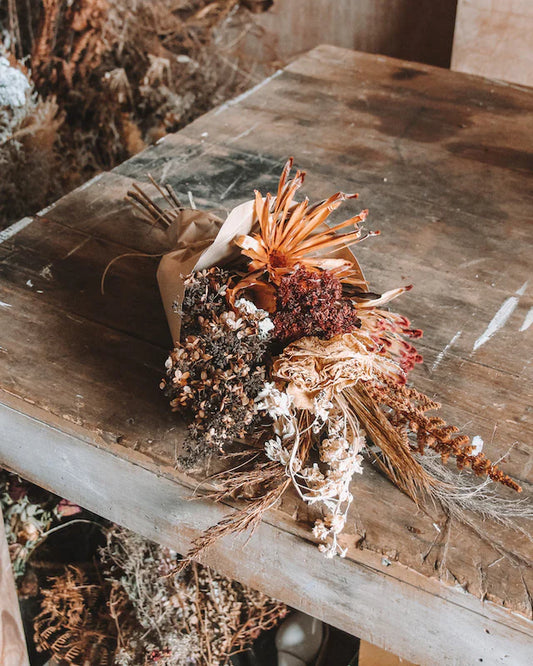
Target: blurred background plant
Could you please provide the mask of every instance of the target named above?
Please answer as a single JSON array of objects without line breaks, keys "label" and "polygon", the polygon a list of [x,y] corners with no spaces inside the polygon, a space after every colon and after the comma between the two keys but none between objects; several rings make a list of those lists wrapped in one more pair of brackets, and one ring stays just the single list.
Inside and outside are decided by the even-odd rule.
[{"label": "blurred background plant", "polygon": [[[178,572],[178,554],[126,529],[110,523],[8,472],[0,470],[0,500],[11,561],[15,574],[32,664],[42,664],[51,656],[60,664],[116,664],[120,666],[172,666],[179,664],[190,666],[222,666],[230,663],[230,658],[248,652],[258,637],[269,642],[258,650],[265,655],[250,663],[261,666],[272,663],[273,640],[267,636],[288,613],[285,605],[195,563]],[[231,661],[235,665],[249,662]]]},{"label": "blurred background plant", "polygon": [[257,74],[255,64],[239,52],[239,45],[254,27],[252,12],[267,8],[268,3],[239,3],[234,0],[3,0],[0,4],[0,166],[0,228],[24,215],[32,214],[54,199],[105,169],[111,168],[170,132],[176,131],[201,114],[260,80],[265,70]]}]

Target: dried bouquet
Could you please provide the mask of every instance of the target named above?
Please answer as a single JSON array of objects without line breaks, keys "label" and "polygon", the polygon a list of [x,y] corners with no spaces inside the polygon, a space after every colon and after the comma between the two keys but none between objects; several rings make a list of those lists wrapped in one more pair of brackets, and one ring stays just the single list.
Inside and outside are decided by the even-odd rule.
[{"label": "dried bouquet", "polygon": [[[369,455],[400,489],[418,502],[426,498],[441,499],[455,487],[434,471],[436,454],[445,465],[451,457],[457,466],[520,492],[521,487],[471,444],[469,438],[431,412],[439,408],[437,403],[407,383],[409,372],[422,360],[412,343],[423,334],[403,316],[387,309],[388,303],[412,287],[405,286],[380,294],[372,293],[349,247],[379,233],[360,230],[368,211],[329,227],[325,221],[344,201],[358,196],[337,192],[322,202],[297,201],[295,197],[305,178],[300,170],[291,178],[291,159],[283,169],[276,195],[255,193],[255,199],[236,207],[223,222],[209,213],[184,209],[170,186],[157,188],[167,203],[159,205],[137,186],[128,196],[154,223],[166,227],[174,249],[162,258],[157,276],[175,345],[166,364],[166,375],[161,384],[173,410],[185,414],[190,421],[181,463],[190,467],[215,454],[231,460],[230,469],[217,475],[213,499],[244,498],[244,506],[202,535],[195,543],[192,557],[223,535],[256,527],[265,511],[273,507],[289,487],[294,488],[303,502],[323,508],[311,531],[327,557],[346,554],[339,540],[353,496],[352,476],[363,473],[363,455]],[[430,451],[431,464],[426,466],[424,453]]]}]

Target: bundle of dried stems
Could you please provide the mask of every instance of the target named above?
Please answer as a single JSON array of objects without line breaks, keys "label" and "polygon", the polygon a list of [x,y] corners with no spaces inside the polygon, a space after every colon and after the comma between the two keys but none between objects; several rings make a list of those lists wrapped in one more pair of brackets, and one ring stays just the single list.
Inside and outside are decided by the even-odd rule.
[{"label": "bundle of dried stems", "polygon": [[[233,498],[244,501],[244,506],[199,537],[183,566],[219,538],[231,532],[253,531],[266,511],[276,505],[289,487],[293,487],[304,502],[323,506],[323,516],[315,522],[313,533],[326,555],[346,554],[339,540],[353,496],[349,485],[353,474],[362,472],[361,453],[372,456],[392,481],[418,504],[431,499],[456,516],[466,515],[461,475],[449,476],[445,480],[421,460],[427,449],[439,454],[443,466],[453,457],[459,470],[469,468],[473,473],[519,492],[521,487],[480,451],[474,451],[469,439],[439,417],[426,415],[441,406],[406,383],[410,372],[422,359],[411,341],[423,335],[404,317],[382,307],[412,287],[395,288],[381,295],[370,292],[359,265],[346,247],[378,233],[360,230],[368,210],[327,228],[326,219],[346,200],[358,196],[339,192],[315,204],[294,199],[306,176],[300,170],[290,179],[291,159],[282,171],[276,195],[255,193],[253,214],[246,231],[232,238],[242,254],[226,268],[226,284],[212,282],[223,268],[216,266],[203,273],[193,273],[186,282],[185,299],[176,309],[182,320],[182,339],[169,359],[163,387],[179,400],[171,402],[175,408],[196,409],[203,415],[213,413],[205,427],[195,430],[196,441],[214,443],[234,466],[212,479],[218,488],[210,496],[217,501]],[[237,454],[227,451],[228,439],[213,424],[230,416],[230,394],[215,402],[206,399],[210,380],[224,367],[222,359],[232,358],[241,363],[239,373],[233,371],[229,391],[242,395],[242,378],[255,368],[245,344],[250,319],[261,313],[263,350],[256,360],[262,369],[263,387],[255,383],[246,390],[248,444]],[[137,191],[130,196],[156,224],[172,224],[181,218],[182,208],[173,192],[165,193],[167,208],[153,202],[147,194]],[[226,350],[216,317],[231,321],[236,340]],[[467,507],[483,513],[484,493],[470,494]],[[506,512],[524,516],[524,505],[510,503]],[[208,356],[211,369],[199,365],[198,351]],[[232,235],[222,227],[220,237],[230,244]],[[209,311],[197,309],[207,296]],[[215,351],[214,339],[222,341]]]},{"label": "bundle of dried stems", "polygon": [[35,636],[38,649],[50,651],[55,659],[71,664],[99,664],[123,666],[174,666],[179,663],[194,666],[227,666],[231,656],[248,649],[261,632],[273,628],[288,612],[284,605],[194,563],[179,574],[175,571],[177,554],[120,527],[114,526],[107,531],[107,544],[102,548],[97,565],[68,566],[62,575],[50,579],[44,589],[40,613],[35,620]]}]

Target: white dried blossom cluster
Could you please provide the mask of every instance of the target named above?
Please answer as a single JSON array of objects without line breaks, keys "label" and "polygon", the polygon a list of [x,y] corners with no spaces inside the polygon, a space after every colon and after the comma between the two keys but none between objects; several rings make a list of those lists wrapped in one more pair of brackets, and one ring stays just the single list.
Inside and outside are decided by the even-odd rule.
[{"label": "white dried blossom cluster", "polygon": [[290,452],[283,446],[281,438],[277,435],[275,438],[267,440],[265,443],[265,449],[267,457],[271,460],[280,463],[284,466],[288,465],[290,460]]},{"label": "white dried blossom cluster", "polygon": [[338,535],[345,526],[347,511],[353,499],[350,489],[350,483],[354,473],[363,473],[361,452],[365,445],[365,436],[353,418],[348,421],[344,412],[330,400],[326,392],[320,392],[314,397],[312,414],[313,420],[309,428],[317,437],[319,461],[304,467],[296,454],[302,435],[295,414],[292,396],[276,387],[274,383],[267,382],[255,401],[257,409],[265,412],[274,420],[273,429],[276,436],[265,441],[265,451],[268,458],[284,466],[287,475],[291,478],[300,497],[309,504],[321,503],[325,509],[324,518],[316,521],[313,534],[321,543],[318,548],[329,558],[337,554],[346,555],[338,541]]},{"label": "white dried blossom cluster", "polygon": [[286,418],[292,417],[292,397],[284,391],[280,391],[273,382],[266,382],[263,389],[258,395],[256,399],[257,410],[264,411],[274,420],[285,417]]},{"label": "white dried blossom cluster", "polygon": [[313,531],[314,536],[322,542],[318,548],[328,557],[332,557],[338,553],[343,556],[347,553],[338,543],[338,536],[345,526],[348,509],[353,499],[350,489],[350,483],[354,473],[363,473],[361,452],[365,445],[364,435],[355,423],[347,424],[341,411],[332,414],[328,423],[328,436],[319,443],[319,453],[320,461],[325,467],[320,468],[317,462],[301,471],[301,475],[304,479],[309,490],[303,496],[309,504],[321,502],[326,510],[324,518],[316,521]]},{"label": "white dried blossom cluster", "polygon": [[238,310],[249,318],[257,321],[258,329],[260,337],[266,339],[274,327],[274,324],[270,318],[269,313],[262,309],[256,307],[254,303],[244,298],[240,298],[235,302],[235,306]]}]

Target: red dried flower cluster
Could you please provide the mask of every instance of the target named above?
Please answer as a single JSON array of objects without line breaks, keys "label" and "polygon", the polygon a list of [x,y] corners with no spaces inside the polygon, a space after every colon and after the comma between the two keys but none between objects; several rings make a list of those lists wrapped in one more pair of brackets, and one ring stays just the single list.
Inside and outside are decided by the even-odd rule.
[{"label": "red dried flower cluster", "polygon": [[311,271],[301,267],[294,272],[282,278],[278,291],[277,310],[273,320],[275,327],[274,331],[275,337],[284,343],[289,343],[303,337],[313,336],[328,339],[336,335],[345,334],[361,326],[361,322],[357,315],[356,307],[351,300],[342,297],[342,284],[330,271]]}]

